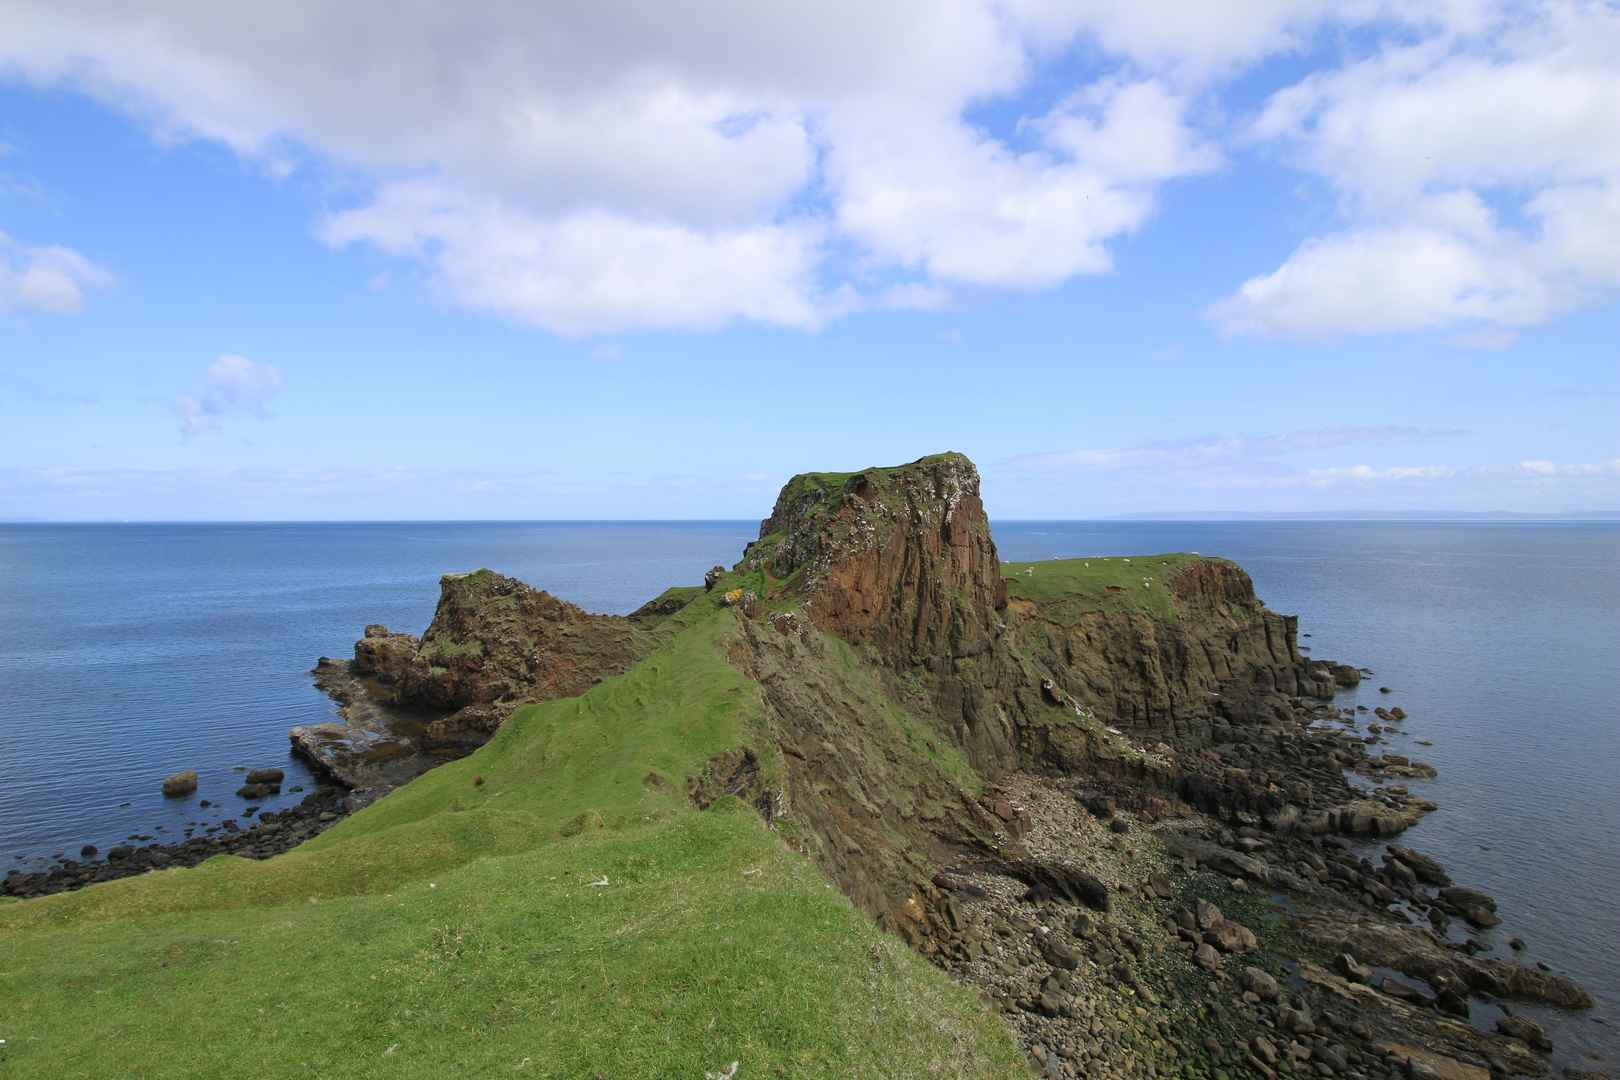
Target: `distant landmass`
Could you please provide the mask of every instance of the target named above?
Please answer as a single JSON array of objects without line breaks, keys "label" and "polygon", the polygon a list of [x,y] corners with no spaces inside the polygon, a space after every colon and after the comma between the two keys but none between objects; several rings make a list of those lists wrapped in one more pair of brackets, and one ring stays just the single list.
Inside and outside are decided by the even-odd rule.
[{"label": "distant landmass", "polygon": [[1561,521],[1620,522],[1620,510],[1598,510],[1543,513],[1501,511],[1468,512],[1433,510],[1341,510],[1286,512],[1233,511],[1153,512],[1112,515],[1099,520],[1122,521],[1406,521],[1512,522]]}]

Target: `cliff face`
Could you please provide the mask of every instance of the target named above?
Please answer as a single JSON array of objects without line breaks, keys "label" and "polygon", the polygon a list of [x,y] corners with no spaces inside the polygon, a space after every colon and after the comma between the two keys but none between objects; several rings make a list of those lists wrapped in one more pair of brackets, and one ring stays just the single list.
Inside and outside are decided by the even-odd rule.
[{"label": "cliff face", "polygon": [[[1165,610],[1098,603],[1089,608],[1069,597],[1057,602],[1014,599],[1019,644],[1025,653],[1046,669],[1065,694],[1134,736],[1198,745],[1208,741],[1214,718],[1255,723],[1271,715],[1280,697],[1331,692],[1332,682],[1319,679],[1297,651],[1296,619],[1267,610],[1256,597],[1250,577],[1238,567],[1223,560],[1147,557],[1133,560],[1140,573],[1160,575],[1147,586],[1167,593]],[[1032,576],[1046,570],[1038,565],[1030,569]],[[1021,583],[1015,570],[1014,589]]]},{"label": "cliff face", "polygon": [[854,643],[873,646],[893,664],[908,664],[982,649],[998,632],[1007,595],[980,495],[978,471],[964,455],[946,452],[893,468],[873,468],[850,474],[810,473],[795,478],[781,491],[771,516],[762,523],[760,540],[745,553],[744,566],[767,566],[774,577],[783,580],[782,592],[802,597],[813,623]]},{"label": "cliff face", "polygon": [[[1295,620],[1264,608],[1246,572],[1222,560],[1180,555],[1117,560],[1076,560],[1015,566],[1001,564],[983,506],[977,469],[961,454],[944,453],[898,467],[800,475],[788,482],[737,569],[765,573],[767,599],[799,601],[813,626],[876,652],[895,675],[909,672],[928,700],[916,702],[988,777],[1029,765],[1052,751],[1052,694],[1135,736],[1199,747],[1213,739],[1216,719],[1248,725],[1286,714],[1288,696],[1330,697],[1334,686],[1330,667],[1304,661],[1297,649]],[[1070,731],[1066,754],[1082,753]]]},{"label": "cliff face", "polygon": [[[733,573],[757,585],[758,602],[743,607],[743,638],[732,659],[760,685],[784,768],[782,799],[805,830],[804,841],[828,874],[865,909],[920,940],[942,908],[925,867],[995,857],[997,833],[1018,828],[1017,819],[996,817],[978,784],[1028,770],[1135,784],[1227,813],[1281,814],[1291,795],[1208,749],[1217,744],[1249,741],[1296,724],[1295,695],[1332,693],[1333,679],[1298,654],[1294,620],[1265,609],[1244,571],[1222,560],[1186,555],[1002,564],[991,537],[974,466],[959,454],[942,454],[893,468],[794,477]],[[1328,764],[1319,779],[1331,791],[1337,766]]]}]

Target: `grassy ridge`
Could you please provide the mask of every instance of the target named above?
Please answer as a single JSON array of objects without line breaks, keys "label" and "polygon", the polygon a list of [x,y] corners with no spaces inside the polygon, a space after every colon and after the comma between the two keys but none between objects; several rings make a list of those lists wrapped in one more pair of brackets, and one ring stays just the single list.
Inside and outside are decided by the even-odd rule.
[{"label": "grassy ridge", "polygon": [[1006,1029],[967,992],[876,929],[804,859],[785,848],[751,810],[728,798],[701,814],[686,800],[685,783],[716,752],[761,743],[759,691],[724,659],[736,617],[704,596],[670,618],[670,638],[639,666],[578,698],[523,709],[477,754],[434,770],[295,851],[263,864],[230,857],[1,907],[0,1074],[35,1077],[202,1077],[697,1076],[739,1060],[738,1080],[775,1076],[1017,1076],[1026,1068]]},{"label": "grassy ridge", "polygon": [[1007,580],[1009,597],[1042,605],[1043,615],[1061,622],[1090,611],[1113,612],[1140,610],[1172,621],[1177,614],[1168,583],[1176,573],[1202,560],[1201,556],[1185,553],[1171,553],[1155,555],[1122,557],[1095,557],[1002,564],[1002,576]]}]

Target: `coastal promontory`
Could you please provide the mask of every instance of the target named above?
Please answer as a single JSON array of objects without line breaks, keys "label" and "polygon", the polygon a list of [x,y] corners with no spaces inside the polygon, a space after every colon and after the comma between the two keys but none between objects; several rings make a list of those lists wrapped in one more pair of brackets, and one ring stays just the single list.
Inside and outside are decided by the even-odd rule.
[{"label": "coastal promontory", "polygon": [[349,656],[319,661],[315,676],[341,709],[333,723],[294,730],[293,740],[347,800],[275,858],[218,857],[0,906],[6,951],[1,1062],[26,1075],[225,1075],[326,1075],[1172,1077],[1443,1077],[1465,1080],[1548,1073],[1550,1044],[1536,1016],[1591,1005],[1583,989],[1555,973],[1484,953],[1478,936],[1514,917],[1398,836],[1427,812],[1423,763],[1382,752],[1370,719],[1334,700],[1364,672],[1300,650],[1297,618],[1268,610],[1239,565],[1187,552],[1003,563],[970,460],[949,452],[897,466],[793,477],[738,559],[623,616],[596,614],[490,569],[446,575],[436,616],[422,634],[366,626]]}]

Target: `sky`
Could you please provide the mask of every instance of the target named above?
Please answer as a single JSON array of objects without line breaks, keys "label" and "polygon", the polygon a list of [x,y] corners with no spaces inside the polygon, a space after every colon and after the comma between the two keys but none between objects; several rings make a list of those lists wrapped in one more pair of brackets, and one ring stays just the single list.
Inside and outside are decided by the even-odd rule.
[{"label": "sky", "polygon": [[544,4],[223,3],[0,0],[0,520],[760,518],[793,472],[892,464],[951,448],[976,460],[993,517],[1064,518],[1153,513],[1503,510],[1536,513],[1620,509],[1620,4],[1242,0],[1220,5],[1089,0],[937,0]]}]

